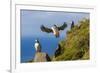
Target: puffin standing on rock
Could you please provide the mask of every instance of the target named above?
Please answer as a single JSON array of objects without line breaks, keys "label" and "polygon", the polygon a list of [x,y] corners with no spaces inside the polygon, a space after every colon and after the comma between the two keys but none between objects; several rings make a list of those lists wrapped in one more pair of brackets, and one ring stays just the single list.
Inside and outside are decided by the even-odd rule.
[{"label": "puffin standing on rock", "polygon": [[56,25],[54,25],[54,26],[50,28],[43,26],[45,25],[41,25],[41,27],[40,27],[43,32],[52,33],[54,34],[57,39],[59,36],[59,32],[60,30],[64,30],[67,26],[66,22],[65,21],[63,25],[59,27]]},{"label": "puffin standing on rock", "polygon": [[34,46],[36,51],[34,59],[34,62],[42,62],[51,61],[51,60],[48,54],[44,52],[41,52],[41,45],[39,41],[40,40],[35,40],[35,42]]},{"label": "puffin standing on rock", "polygon": [[75,26],[74,23],[74,21],[72,21],[71,25],[71,29]]}]

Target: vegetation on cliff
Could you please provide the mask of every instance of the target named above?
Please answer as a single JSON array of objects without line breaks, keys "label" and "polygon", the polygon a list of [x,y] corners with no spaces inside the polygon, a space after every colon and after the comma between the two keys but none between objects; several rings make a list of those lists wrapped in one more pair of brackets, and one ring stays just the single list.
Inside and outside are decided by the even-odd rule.
[{"label": "vegetation on cliff", "polygon": [[90,36],[89,32],[90,34],[89,29],[89,19],[85,19],[81,20],[77,25],[73,25],[75,26],[65,33],[67,34],[65,39],[61,41],[60,40],[61,49],[62,53],[58,56],[54,58],[55,61],[59,61],[74,60],[85,60],[89,59],[89,37],[90,39],[89,34]]}]

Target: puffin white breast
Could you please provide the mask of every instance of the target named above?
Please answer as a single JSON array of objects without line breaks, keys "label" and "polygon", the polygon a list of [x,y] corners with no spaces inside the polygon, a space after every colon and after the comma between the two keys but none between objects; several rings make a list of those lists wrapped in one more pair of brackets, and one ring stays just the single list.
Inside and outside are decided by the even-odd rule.
[{"label": "puffin white breast", "polygon": [[54,35],[59,35],[59,31],[58,28],[53,27],[51,28],[53,31]]},{"label": "puffin white breast", "polygon": [[40,44],[39,43],[35,43],[34,47],[35,46],[36,51],[40,50]]}]

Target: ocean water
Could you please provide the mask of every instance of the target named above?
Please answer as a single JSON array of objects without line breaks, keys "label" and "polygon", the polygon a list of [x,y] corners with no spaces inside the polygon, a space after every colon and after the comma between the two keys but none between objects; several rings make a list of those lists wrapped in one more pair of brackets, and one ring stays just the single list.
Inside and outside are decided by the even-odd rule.
[{"label": "ocean water", "polygon": [[[21,63],[24,63],[29,61],[33,59],[36,51],[35,50],[34,46],[36,37],[21,37]],[[56,48],[57,48],[58,42],[64,38],[58,38],[52,37],[46,38],[48,37],[41,37],[43,38],[40,37],[38,38],[42,47],[42,52],[46,52],[49,56],[53,56]]]}]

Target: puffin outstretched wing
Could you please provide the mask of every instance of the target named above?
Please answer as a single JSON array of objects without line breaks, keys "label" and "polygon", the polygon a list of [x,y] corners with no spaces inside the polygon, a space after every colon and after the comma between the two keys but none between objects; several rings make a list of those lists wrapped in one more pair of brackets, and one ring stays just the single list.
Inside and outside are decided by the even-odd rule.
[{"label": "puffin outstretched wing", "polygon": [[66,22],[65,21],[64,24],[62,26],[58,27],[58,30],[64,30],[67,26]]},{"label": "puffin outstretched wing", "polygon": [[48,28],[43,25],[40,26],[42,27],[40,27],[43,32],[45,32],[49,33],[53,32],[52,29]]}]

